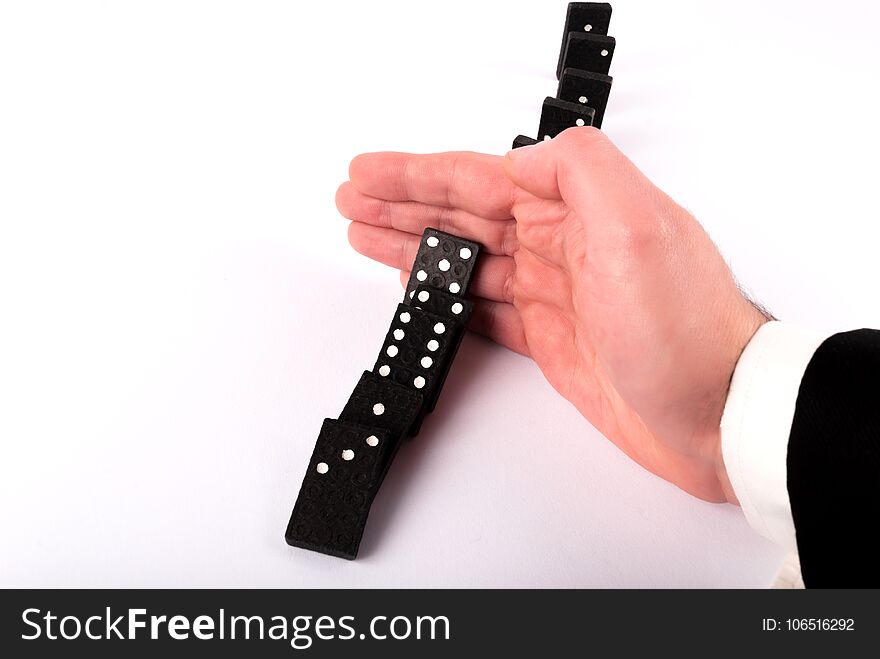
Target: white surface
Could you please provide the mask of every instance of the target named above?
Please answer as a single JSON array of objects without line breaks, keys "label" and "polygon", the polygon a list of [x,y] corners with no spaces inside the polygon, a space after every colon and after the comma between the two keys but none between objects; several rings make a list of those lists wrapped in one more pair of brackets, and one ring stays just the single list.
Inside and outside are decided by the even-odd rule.
[{"label": "white surface", "polygon": [[[351,563],[288,548],[281,537],[321,420],[338,413],[362,369],[370,367],[401,291],[395,274],[352,253],[332,198],[353,154],[376,149],[505,151],[516,133],[535,134],[542,99],[553,92],[565,2],[349,3],[12,2],[0,4],[0,502],[0,581],[1,585],[504,586],[763,586],[770,583],[784,553],[750,529],[739,509],[700,503],[631,463],[550,389],[532,363],[472,336],[465,343],[442,400],[417,440],[402,450],[373,508],[360,559]],[[618,40],[605,130],[648,174],[703,221],[742,279],[779,317],[824,330],[880,324],[876,301],[877,151],[878,10],[865,2],[693,3],[616,0],[611,32]]]},{"label": "white surface", "polygon": [[792,552],[798,552],[796,534],[787,485],[788,478],[787,457],[789,440],[802,379],[816,351],[829,335],[781,321],[771,321],[760,327],[745,348],[739,359],[732,377],[721,424],[721,445],[727,474],[743,512],[751,527],[770,540]]}]

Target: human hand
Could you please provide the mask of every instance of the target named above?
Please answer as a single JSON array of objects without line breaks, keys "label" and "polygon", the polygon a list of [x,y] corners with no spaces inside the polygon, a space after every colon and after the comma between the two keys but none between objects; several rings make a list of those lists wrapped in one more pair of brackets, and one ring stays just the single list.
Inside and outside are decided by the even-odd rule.
[{"label": "human hand", "polygon": [[594,426],[639,464],[697,497],[713,502],[736,501],[725,471],[720,446],[720,422],[733,369],[746,343],[767,318],[741,294],[724,259],[697,221],[649,181],[599,130],[588,127],[568,129],[551,141],[512,151],[505,157],[464,152],[426,155],[379,153],[359,155],[350,164],[350,180],[337,191],[337,207],[350,220],[349,241],[362,254],[401,270],[401,279],[405,284],[424,229],[429,226],[481,242],[486,251],[470,288],[477,304],[470,328],[533,359],[556,390],[575,405]]}]

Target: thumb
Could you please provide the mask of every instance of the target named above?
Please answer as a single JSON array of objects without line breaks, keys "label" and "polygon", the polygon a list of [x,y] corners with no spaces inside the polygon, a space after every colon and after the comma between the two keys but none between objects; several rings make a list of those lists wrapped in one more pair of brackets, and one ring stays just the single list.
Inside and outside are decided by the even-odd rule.
[{"label": "thumb", "polygon": [[535,196],[544,199],[563,200],[578,213],[586,212],[594,207],[599,198],[610,202],[618,195],[622,196],[653,186],[602,132],[592,127],[574,127],[565,130],[555,138],[509,151],[504,159],[504,171],[513,183]]}]

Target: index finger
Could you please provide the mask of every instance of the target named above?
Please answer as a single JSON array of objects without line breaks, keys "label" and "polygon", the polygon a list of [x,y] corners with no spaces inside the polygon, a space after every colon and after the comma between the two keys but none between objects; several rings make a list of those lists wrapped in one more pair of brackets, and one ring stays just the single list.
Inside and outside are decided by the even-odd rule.
[{"label": "index finger", "polygon": [[469,152],[453,152],[423,155],[389,152],[379,152],[359,155],[351,161],[349,172],[350,180],[357,190],[372,197],[392,201],[414,201],[453,208],[459,208],[488,219],[511,219],[515,187],[503,170],[503,157]]}]

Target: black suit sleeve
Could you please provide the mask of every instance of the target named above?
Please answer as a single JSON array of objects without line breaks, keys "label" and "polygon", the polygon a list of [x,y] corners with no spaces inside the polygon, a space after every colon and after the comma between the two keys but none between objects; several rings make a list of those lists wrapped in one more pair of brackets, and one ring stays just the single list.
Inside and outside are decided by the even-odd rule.
[{"label": "black suit sleeve", "polygon": [[807,587],[880,587],[880,561],[877,554],[877,534],[880,517],[880,331],[863,329],[831,336],[818,349],[807,367],[799,389],[788,446],[787,463],[787,484],[804,582]]}]

